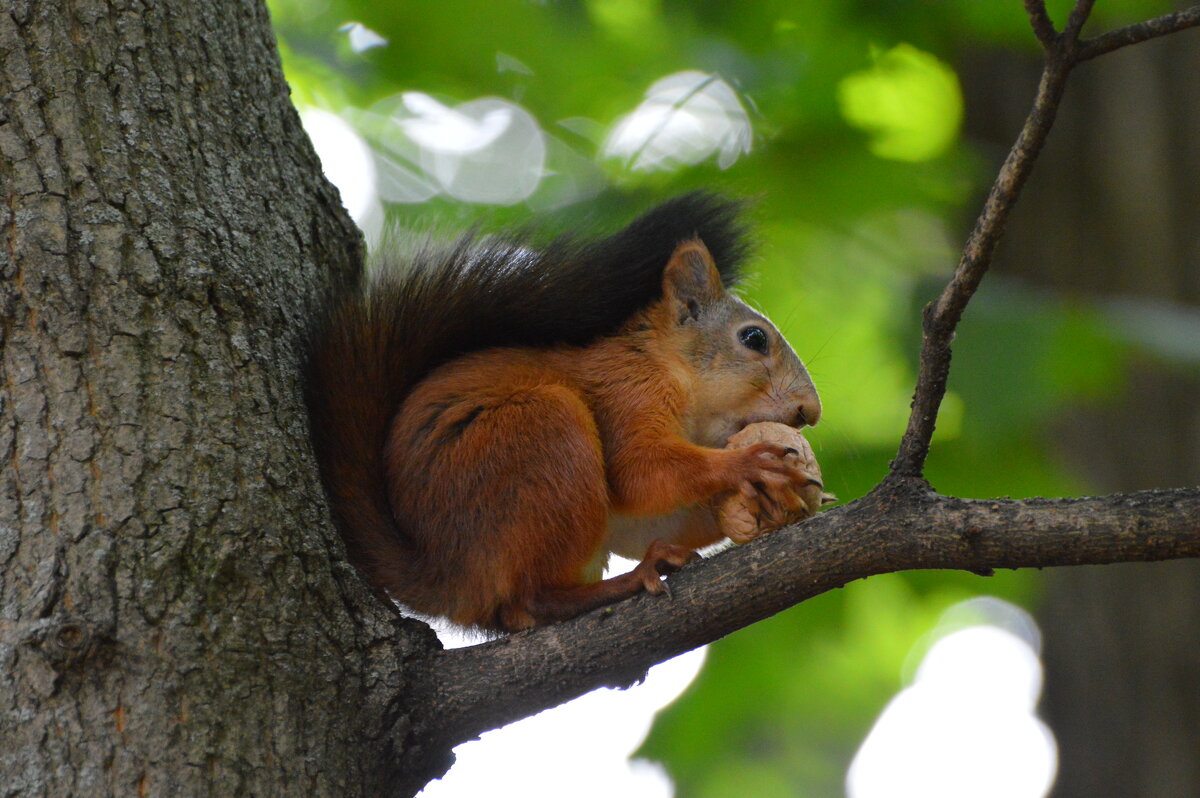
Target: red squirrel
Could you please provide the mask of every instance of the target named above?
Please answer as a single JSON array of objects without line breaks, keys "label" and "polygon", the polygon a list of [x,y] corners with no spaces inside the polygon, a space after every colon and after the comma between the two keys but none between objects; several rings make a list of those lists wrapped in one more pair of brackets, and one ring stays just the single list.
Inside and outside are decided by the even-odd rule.
[{"label": "red squirrel", "polygon": [[[784,459],[786,447],[768,441],[739,449],[722,449],[728,437],[753,421],[776,421],[799,427],[817,422],[822,408],[809,374],[774,325],[727,290],[738,280],[744,247],[737,202],[697,192],[661,204],[616,234],[590,242],[563,237],[538,250],[521,239],[466,238],[443,250],[426,249],[401,266],[387,263],[333,304],[310,339],[306,385],[315,452],[350,557],[371,583],[415,611],[485,630],[512,631],[558,621],[641,592],[663,593],[661,578],[696,558],[696,549],[722,540],[712,503],[736,490],[767,516],[800,506],[797,491],[809,478]],[[610,552],[641,560],[631,572],[601,580]]]}]

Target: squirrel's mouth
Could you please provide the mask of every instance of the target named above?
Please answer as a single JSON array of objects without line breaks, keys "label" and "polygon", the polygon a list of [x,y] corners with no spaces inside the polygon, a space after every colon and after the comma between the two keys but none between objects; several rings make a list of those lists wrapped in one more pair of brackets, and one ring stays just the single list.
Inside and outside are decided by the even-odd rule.
[{"label": "squirrel's mouth", "polygon": [[789,415],[786,411],[773,409],[769,411],[756,412],[716,425],[706,428],[702,428],[692,433],[692,442],[698,445],[714,448],[724,448],[727,444],[729,438],[752,423],[765,422],[774,422],[784,424],[788,426],[797,427],[795,415]]},{"label": "squirrel's mouth", "polygon": [[797,423],[798,419],[794,411],[792,412],[780,410],[776,412],[765,412],[740,419],[734,432],[736,432],[752,423],[769,422],[779,423],[788,426],[798,428],[803,425]]},{"label": "squirrel's mouth", "polygon": [[726,446],[729,438],[751,424],[762,422],[774,422],[794,426],[791,422],[793,419],[782,418],[780,414],[757,414],[741,418],[729,424],[727,428],[722,430],[721,442],[717,446]]}]

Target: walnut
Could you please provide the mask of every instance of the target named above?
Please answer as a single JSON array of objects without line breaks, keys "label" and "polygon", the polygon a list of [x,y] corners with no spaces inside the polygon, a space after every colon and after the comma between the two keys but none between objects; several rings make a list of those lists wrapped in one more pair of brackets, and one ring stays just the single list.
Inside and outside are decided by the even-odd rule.
[{"label": "walnut", "polygon": [[730,494],[717,503],[717,521],[725,535],[738,544],[745,543],[761,535],[810,517],[823,505],[836,501],[836,497],[824,492],[821,471],[811,447],[798,429],[776,422],[759,422],[748,425],[728,439],[727,448],[743,448],[762,441],[773,441],[789,447],[788,459],[796,464],[812,481],[797,491],[803,505],[794,511],[781,507],[779,516],[769,517],[763,513],[756,514],[753,508],[757,503],[737,493]]}]

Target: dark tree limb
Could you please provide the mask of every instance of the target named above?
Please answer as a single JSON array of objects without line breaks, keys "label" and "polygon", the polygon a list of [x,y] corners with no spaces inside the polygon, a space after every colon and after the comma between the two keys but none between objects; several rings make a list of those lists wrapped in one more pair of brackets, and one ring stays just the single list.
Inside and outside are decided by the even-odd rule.
[{"label": "dark tree limb", "polygon": [[[1181,11],[1168,14],[1107,33],[1093,39],[1080,41],[1072,58],[1073,63],[1079,63],[1120,48],[1177,32],[1192,27],[1200,26],[1200,4]],[[1023,0],[1033,31],[1045,50],[1050,50],[1054,47],[1060,35],[1056,30],[1046,10],[1044,0]],[[1068,24],[1067,35],[1074,31],[1075,39],[1093,3],[1088,3],[1075,6]]]},{"label": "dark tree limb", "polygon": [[1185,10],[1161,16],[1148,21],[1123,28],[1080,43],[1075,59],[1077,63],[1088,60],[1123,47],[1166,35],[1189,28],[1200,26],[1200,5],[1194,5]]},{"label": "dark tree limb", "polygon": [[1023,0],[1034,33],[1045,49],[1051,48],[1058,34],[1047,12],[1043,0]]},{"label": "dark tree limb", "polygon": [[1092,3],[1083,0],[1075,5],[1065,33],[1049,37],[1053,29],[1042,2],[1028,0],[1025,4],[1035,33],[1046,48],[1046,58],[1033,106],[991,189],[951,279],[936,302],[925,308],[918,380],[907,428],[891,468],[895,475],[911,477],[921,476],[928,453],[938,411],[946,390],[951,358],[951,341],[964,311],[990,265],[1009,213],[1013,207],[1053,124],[1073,61],[1072,52],[1077,34]]},{"label": "dark tree limb", "polygon": [[893,474],[918,478],[922,474],[940,405],[946,391],[951,357],[951,342],[962,314],[990,264],[1010,211],[1014,205],[1051,128],[1064,88],[1069,67],[1063,62],[1047,61],[1034,105],[1018,138],[1002,167],[986,200],[984,209],[966,244],[956,271],[937,301],[925,308],[922,347],[917,384],[907,429],[892,467]]},{"label": "dark tree limb", "polygon": [[1078,39],[1094,0],[1077,0],[1061,33],[1056,32],[1041,0],[1024,0],[1031,27],[1045,50],[1045,63],[1034,104],[993,185],[955,271],[940,297],[926,308],[918,379],[909,423],[888,476],[866,497],[682,570],[670,578],[672,597],[641,596],[570,621],[408,663],[408,686],[400,702],[429,709],[424,723],[396,730],[408,759],[401,767],[416,778],[443,763],[448,747],[601,686],[627,686],[642,678],[651,665],[721,637],[821,593],[871,575],[913,569],[960,569],[986,575],[995,569],[1147,561],[1200,556],[1200,488],[1093,498],[971,501],[938,495],[921,477],[941,400],[945,393],[955,329],[989,265],[1008,216],[1049,133],[1073,65],[1118,48],[1200,24],[1200,6],[1084,41]]},{"label": "dark tree limb", "polygon": [[1068,43],[1069,48],[1073,50],[1083,26],[1090,15],[1095,0],[1077,0],[1068,17],[1068,21],[1060,40]]},{"label": "dark tree limb", "polygon": [[921,480],[889,479],[866,497],[684,569],[671,578],[672,596],[642,596],[573,620],[470,647],[443,652],[418,666],[405,701],[428,702],[437,728],[413,730],[427,744],[439,738],[451,745],[602,686],[624,687],[641,679],[651,665],[719,638],[822,593],[870,575],[915,569],[959,569],[987,575],[996,569],[1148,561],[1200,556],[1200,488],[1076,499],[968,500],[938,495]]}]

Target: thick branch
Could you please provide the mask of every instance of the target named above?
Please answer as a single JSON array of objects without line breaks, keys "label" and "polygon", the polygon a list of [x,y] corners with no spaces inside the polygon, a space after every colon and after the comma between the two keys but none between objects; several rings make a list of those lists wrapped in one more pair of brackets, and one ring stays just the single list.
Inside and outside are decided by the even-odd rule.
[{"label": "thick branch", "polygon": [[672,597],[642,596],[572,621],[441,654],[422,665],[406,699],[426,702],[436,727],[414,730],[421,741],[454,744],[600,686],[626,686],[643,677],[648,666],[716,639],[812,597],[869,575],[913,569],[960,569],[989,574],[995,569],[1160,560],[1200,556],[1200,489],[1149,492],[1084,499],[965,500],[937,495],[921,480],[889,480],[865,498],[687,568],[670,578]]}]

